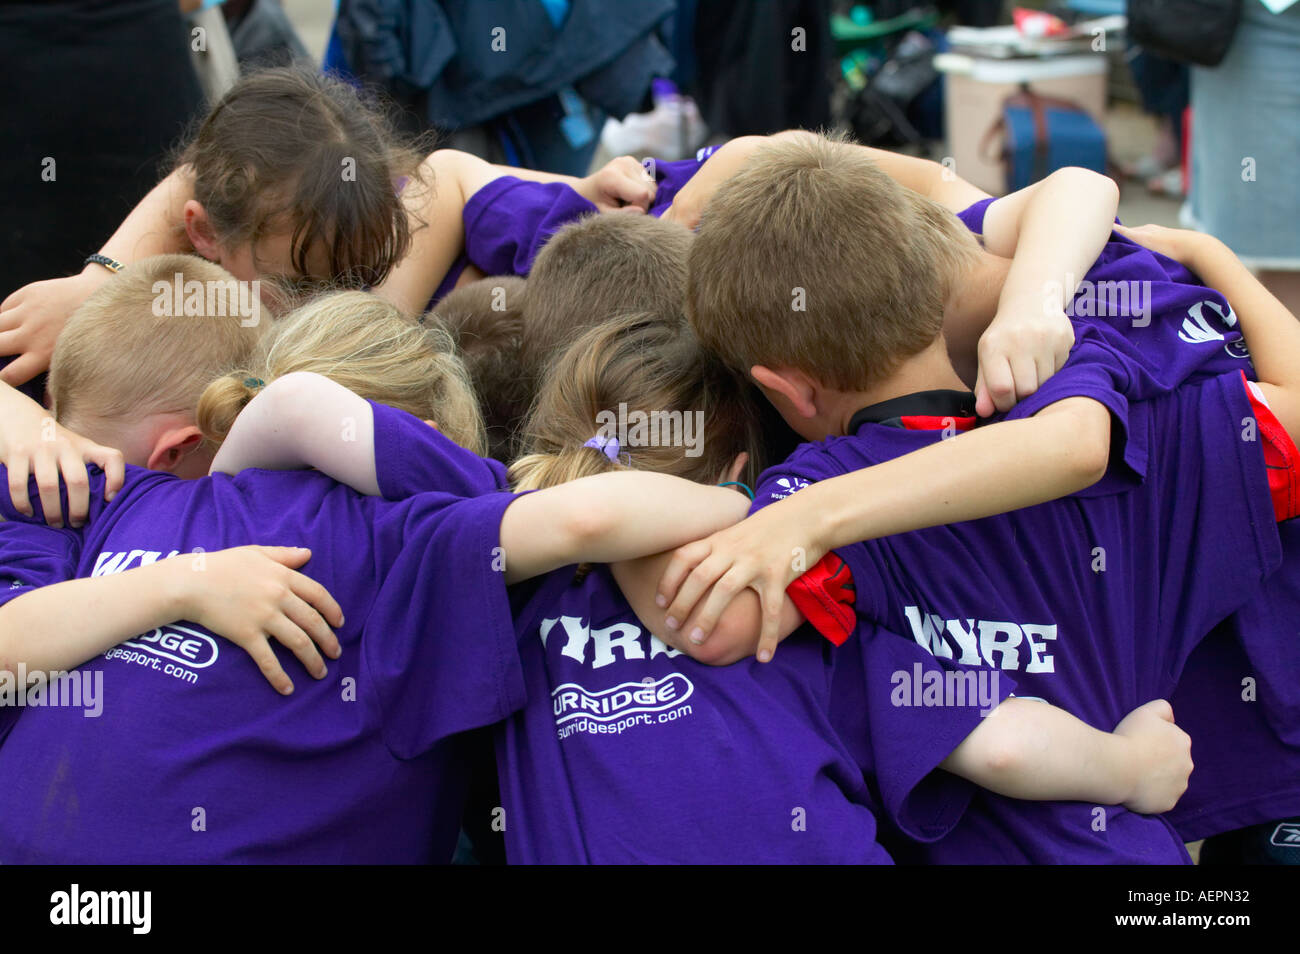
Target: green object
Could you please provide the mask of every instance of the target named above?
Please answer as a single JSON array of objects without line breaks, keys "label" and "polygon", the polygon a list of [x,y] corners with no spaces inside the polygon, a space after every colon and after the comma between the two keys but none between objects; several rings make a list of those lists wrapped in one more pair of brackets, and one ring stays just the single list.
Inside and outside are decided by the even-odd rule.
[{"label": "green object", "polygon": [[[877,21],[870,19],[870,9],[854,7],[853,16],[832,15],[830,24],[832,36],[835,42],[837,54],[843,56],[857,49],[865,47],[877,52],[882,39],[909,30],[923,30],[935,26],[938,21],[938,12],[934,10],[911,10],[892,18]],[[862,23],[857,15],[857,9],[865,9],[868,21]]]}]

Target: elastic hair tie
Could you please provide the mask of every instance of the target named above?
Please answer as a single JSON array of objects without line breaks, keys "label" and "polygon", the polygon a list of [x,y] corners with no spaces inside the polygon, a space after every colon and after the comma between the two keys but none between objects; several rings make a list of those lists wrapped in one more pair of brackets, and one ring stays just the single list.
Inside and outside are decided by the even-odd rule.
[{"label": "elastic hair tie", "polygon": [[254,377],[246,377],[243,383],[244,387],[253,390],[258,390],[264,387],[265,383],[262,379]]},{"label": "elastic hair tie", "polygon": [[600,451],[613,463],[619,463],[620,445],[616,437],[607,437],[597,434],[583,444],[582,446],[596,449]]},{"label": "elastic hair tie", "polygon": [[752,500],[756,498],[754,492],[747,484],[737,481],[728,481],[717,485],[720,487],[736,486],[742,489],[745,494]]}]

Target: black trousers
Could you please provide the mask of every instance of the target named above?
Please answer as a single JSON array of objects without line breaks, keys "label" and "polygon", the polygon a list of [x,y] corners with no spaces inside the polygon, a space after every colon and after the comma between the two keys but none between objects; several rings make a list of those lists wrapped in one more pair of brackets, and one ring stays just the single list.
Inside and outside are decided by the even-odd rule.
[{"label": "black trousers", "polygon": [[129,211],[167,169],[169,152],[183,137],[190,122],[205,109],[201,90],[190,61],[189,34],[175,0],[47,0],[29,3],[0,3],[0,219],[0,299],[28,282],[79,272],[85,256],[99,249]]}]

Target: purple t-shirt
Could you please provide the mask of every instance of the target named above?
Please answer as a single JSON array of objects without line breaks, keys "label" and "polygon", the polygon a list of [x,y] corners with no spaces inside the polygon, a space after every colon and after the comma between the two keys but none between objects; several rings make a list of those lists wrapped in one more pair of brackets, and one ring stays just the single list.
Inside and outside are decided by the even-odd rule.
[{"label": "purple t-shirt", "polygon": [[[467,259],[488,275],[528,275],[538,252],[554,232],[566,224],[597,211],[596,206],[563,182],[541,183],[503,176],[488,183],[468,200],[463,215],[465,230]],[[677,193],[694,175],[716,148],[710,147],[700,151],[696,158],[671,162],[647,160],[657,183],[656,195],[648,211],[650,215],[661,216],[672,203]]]},{"label": "purple t-shirt", "polygon": [[[856,766],[831,729],[827,714],[830,672],[825,643],[811,634],[788,639],[771,665],[750,661],[723,668],[704,666],[666,646],[642,627],[606,567],[597,566],[579,583],[571,566],[515,589],[518,647],[530,704],[499,726],[495,734],[508,859],[511,863],[800,862],[889,863],[889,857],[876,842],[871,798]],[[381,483],[384,494],[396,499],[428,486],[428,470],[442,467],[435,453],[429,463],[390,472]],[[921,759],[936,764],[947,754],[918,745]],[[409,439],[428,443],[417,431]]]},{"label": "purple t-shirt", "polygon": [[[1281,558],[1259,445],[1240,441],[1241,421],[1252,413],[1239,375],[1224,375],[1133,407],[1126,421],[1130,440],[1146,448],[1141,481],[1122,473],[1107,491],[1077,495],[997,517],[893,536],[839,549],[855,580],[859,635],[881,628],[945,660],[1014,678],[1018,695],[1042,698],[1107,732],[1139,704],[1169,695],[1191,650],[1213,625],[1248,600]],[[1186,862],[1181,840],[1166,819],[1072,802],[1027,803],[980,791],[944,837],[918,849],[918,858],[935,863],[1008,862]],[[941,439],[941,434],[866,422],[849,436],[804,445],[783,464],[764,473],[756,493],[761,503],[779,499],[807,484],[892,459]],[[849,680],[841,711],[872,713]],[[1214,586],[1205,586],[1205,567],[1214,566]],[[892,812],[887,819],[909,833]]]},{"label": "purple t-shirt", "polygon": [[119,572],[169,556],[249,544],[308,546],[313,553],[303,571],[323,584],[340,603],[346,622],[337,632],[344,653],[321,682],[310,678],[290,653],[271,643],[296,689],[288,698],[276,694],[244,652],[192,622],[175,623],[126,641],[75,671],[102,682],[102,717],[88,718],[84,707],[0,707],[8,732],[0,751],[0,863],[446,862],[455,846],[466,781],[454,734],[501,720],[524,704],[524,693],[506,587],[494,564],[500,521],[512,495],[491,493],[469,499],[429,492],[399,502],[364,497],[318,473],[251,470],[190,481],[129,467],[124,487],[109,505],[102,502],[103,475],[93,470],[91,515],[82,531],[51,530],[13,512],[5,494],[0,529],[0,599],[8,600],[35,585]]},{"label": "purple t-shirt", "polygon": [[[1282,566],[1266,581],[1259,596],[1242,607],[1223,627],[1239,644],[1240,660],[1230,673],[1196,658],[1200,653],[1227,652],[1197,648],[1171,700],[1178,720],[1195,719],[1197,727],[1236,725],[1237,734],[1207,730],[1194,736],[1196,766],[1186,794],[1171,819],[1196,818],[1183,832],[1186,840],[1300,813],[1300,687],[1293,675],[1300,670],[1300,520],[1279,525],[1283,556]],[[1239,370],[1254,380],[1254,370],[1228,301],[1179,263],[1114,232],[1082,284],[1070,308],[1078,342],[1060,381],[1053,378],[1013,416],[1031,412],[1070,392],[1082,377],[1108,380],[1119,407],[1169,392],[1183,383]],[[1234,786],[1243,775],[1255,780],[1247,809],[1240,806],[1241,799],[1221,797],[1223,786]],[[959,212],[960,220],[980,235],[990,198]],[[1243,677],[1255,680],[1254,713],[1240,712]],[[1251,753],[1270,763],[1246,773],[1242,753]],[[1142,449],[1126,446],[1126,459],[1141,459]]]},{"label": "purple t-shirt", "polygon": [[406,412],[375,402],[369,402],[372,408],[378,481],[381,495],[390,500],[398,500],[426,491],[439,491],[461,497],[471,497],[490,492],[508,490],[506,466],[494,459],[484,458],[461,446],[436,429]]},{"label": "purple t-shirt", "polygon": [[852,758],[836,738],[828,718],[831,667],[829,645],[811,633],[790,637],[770,665],[750,660],[722,668],[699,664],[650,635],[635,616],[606,566],[596,566],[578,583],[572,567],[548,575],[534,591],[516,594],[519,648],[530,703],[497,729],[497,749],[508,861],[512,863],[890,863],[889,857],[877,842],[873,801]]}]

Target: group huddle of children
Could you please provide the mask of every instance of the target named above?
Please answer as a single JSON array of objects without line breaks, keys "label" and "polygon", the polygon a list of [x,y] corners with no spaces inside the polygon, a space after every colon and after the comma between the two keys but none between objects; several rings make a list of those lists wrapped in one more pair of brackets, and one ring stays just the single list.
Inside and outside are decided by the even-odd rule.
[{"label": "group huddle of children", "polygon": [[1117,191],[1109,179],[1071,168],[996,201],[935,164],[805,132],[737,139],[681,163],[618,159],[585,180],[493,166],[461,152],[398,149],[380,117],[342,82],[286,68],[248,75],[212,110],[178,163],[79,275],[24,287],[0,307],[0,351],[17,355],[0,375],[50,407],[5,386],[0,442],[0,772],[0,862],[449,862],[463,831],[502,834],[508,862],[1187,863],[1185,842],[1256,829],[1274,856],[1300,807],[1300,540],[1291,528],[1300,503],[1300,325],[1218,241],[1189,232],[1116,226]]}]

